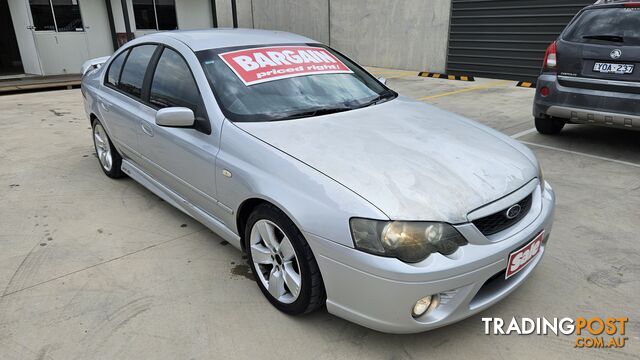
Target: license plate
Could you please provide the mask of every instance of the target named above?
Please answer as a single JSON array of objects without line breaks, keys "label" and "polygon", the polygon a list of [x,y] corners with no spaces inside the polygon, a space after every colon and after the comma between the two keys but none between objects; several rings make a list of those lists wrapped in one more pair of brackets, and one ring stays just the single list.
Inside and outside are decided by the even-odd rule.
[{"label": "license plate", "polygon": [[544,230],[531,241],[523,247],[513,252],[509,255],[507,268],[505,274],[505,280],[517,273],[521,270],[534,259],[537,254],[539,253],[544,235]]},{"label": "license plate", "polygon": [[631,64],[625,64],[607,63],[595,62],[593,69],[594,72],[606,73],[621,74],[629,74],[633,73],[635,65]]}]

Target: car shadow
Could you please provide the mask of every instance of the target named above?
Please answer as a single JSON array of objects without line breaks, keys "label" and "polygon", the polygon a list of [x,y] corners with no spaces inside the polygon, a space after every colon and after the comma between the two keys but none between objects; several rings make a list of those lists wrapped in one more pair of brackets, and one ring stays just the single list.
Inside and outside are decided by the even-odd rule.
[{"label": "car shadow", "polygon": [[517,140],[521,141],[544,146],[548,146],[564,150],[578,152],[620,161],[628,162],[640,165],[640,132],[631,130],[604,127],[588,125],[583,125],[567,124],[560,134],[551,136],[534,133],[522,137]]}]

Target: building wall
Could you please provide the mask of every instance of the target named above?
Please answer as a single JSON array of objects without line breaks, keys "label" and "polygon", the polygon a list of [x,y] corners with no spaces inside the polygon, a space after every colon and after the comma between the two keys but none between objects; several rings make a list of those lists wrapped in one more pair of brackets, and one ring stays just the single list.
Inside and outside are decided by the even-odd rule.
[{"label": "building wall", "polygon": [[175,2],[176,6],[176,12],[178,25],[180,29],[195,29],[210,28],[212,25],[211,5],[210,0],[178,0]]},{"label": "building wall", "polygon": [[301,34],[328,44],[364,65],[437,72],[445,72],[451,0],[295,0],[253,0],[253,15],[255,28],[282,30]]},{"label": "building wall", "polygon": [[330,45],[363,65],[413,70],[422,70],[434,72],[445,72],[451,0],[389,0],[382,2],[378,0],[330,0]]},{"label": "building wall", "polygon": [[254,28],[253,9],[253,0],[237,0],[237,6],[238,26],[241,28]]},{"label": "building wall", "polygon": [[[301,34],[330,45],[364,65],[438,72],[445,72],[451,0],[237,0],[238,27],[281,30]],[[30,31],[23,31],[29,22],[23,6],[27,0],[8,0],[25,68],[34,73],[42,73],[42,58],[56,54],[34,54],[36,46]],[[212,28],[211,0],[175,0],[179,29]],[[218,27],[233,27],[231,0],[216,0]],[[121,0],[111,0],[111,4],[116,32],[125,33],[125,28]],[[137,38],[154,30],[137,30],[131,0],[126,0],[132,30]],[[100,27],[105,34],[93,38],[105,41],[104,48],[110,47],[111,38],[105,21]],[[106,8],[94,7],[91,15],[107,19]],[[87,1],[104,1],[100,0],[82,0]]]},{"label": "building wall", "polygon": [[218,27],[232,27],[233,25],[232,11],[231,0],[216,0],[217,17],[218,23]]},{"label": "building wall", "polygon": [[329,43],[329,0],[253,0],[253,8],[254,28],[260,29],[281,30],[300,34],[324,43]]},{"label": "building wall", "polygon": [[[363,65],[436,72],[445,72],[451,0],[246,0],[236,0],[239,27],[288,31],[306,36],[330,45]],[[210,0],[175,0],[179,29],[212,28],[212,20]],[[216,0],[218,27],[233,27],[231,0]],[[125,32],[120,0],[111,0],[117,32]],[[152,32],[147,30],[136,30],[131,1],[127,0],[132,29],[137,37]]]}]

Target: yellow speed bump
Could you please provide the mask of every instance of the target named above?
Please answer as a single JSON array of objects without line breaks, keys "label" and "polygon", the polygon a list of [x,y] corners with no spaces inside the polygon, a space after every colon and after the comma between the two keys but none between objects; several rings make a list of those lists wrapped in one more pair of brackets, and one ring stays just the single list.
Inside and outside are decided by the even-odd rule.
[{"label": "yellow speed bump", "polygon": [[474,77],[472,76],[443,74],[439,73],[424,72],[420,72],[419,71],[418,76],[423,77],[427,77],[439,79],[457,80],[462,81],[475,81]]}]

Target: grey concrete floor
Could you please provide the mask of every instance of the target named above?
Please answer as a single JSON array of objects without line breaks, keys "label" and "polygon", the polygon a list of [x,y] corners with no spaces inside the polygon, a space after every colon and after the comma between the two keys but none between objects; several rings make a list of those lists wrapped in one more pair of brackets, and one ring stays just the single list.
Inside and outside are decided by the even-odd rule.
[{"label": "grey concrete floor", "polygon": [[[472,118],[526,142],[536,152],[558,196],[556,221],[546,256],[534,274],[518,291],[488,310],[459,323],[430,332],[413,335],[386,335],[355,325],[321,311],[297,319],[279,313],[261,295],[242,256],[213,233],[164,202],[130,179],[112,180],[103,175],[96,160],[79,90],[72,90],[0,96],[0,359],[136,359],[279,358],[347,359],[358,358],[411,359],[639,358],[640,344],[640,133],[584,126],[568,126],[559,137],[544,137],[532,131],[531,105],[534,89],[515,88],[515,83],[483,79],[467,82],[419,78],[415,73],[384,69],[370,70],[389,79],[389,85],[401,93]],[[484,336],[481,317],[501,317],[508,320],[514,317],[628,316],[626,348],[614,350],[574,349],[575,336]]]}]

